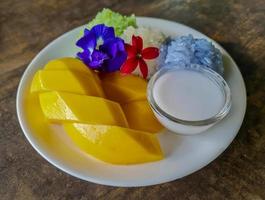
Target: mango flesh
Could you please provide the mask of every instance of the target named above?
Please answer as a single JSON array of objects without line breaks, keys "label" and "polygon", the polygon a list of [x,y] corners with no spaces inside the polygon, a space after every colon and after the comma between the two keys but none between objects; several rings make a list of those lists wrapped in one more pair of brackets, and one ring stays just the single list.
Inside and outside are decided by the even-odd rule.
[{"label": "mango flesh", "polygon": [[128,123],[124,114],[119,104],[115,102],[99,97],[88,96],[84,95],[80,95],[63,92],[57,92],[45,92],[39,94],[40,105],[45,116],[49,120],[55,122],[70,121],[86,123],[93,124],[118,125],[119,126],[128,127]]},{"label": "mango flesh", "polygon": [[77,146],[89,154],[99,159],[110,163],[117,164],[129,164],[149,162],[154,161],[161,160],[163,156],[159,143],[155,135],[149,133],[121,127],[117,126],[100,125],[96,125],[75,123],[64,123],[64,128],[67,133]]},{"label": "mango flesh", "polygon": [[[119,72],[100,75],[101,81],[97,73],[91,70],[79,60],[74,58],[60,58],[49,62],[44,68],[36,73],[32,82],[30,96],[34,96],[31,101],[37,102],[35,112],[33,108],[29,117],[33,123],[40,118],[40,111],[42,118],[36,122],[43,125],[36,125],[37,132],[51,144],[56,145],[57,141],[49,141],[48,135],[53,132],[49,125],[52,122],[63,124],[67,133],[78,147],[89,154],[101,160],[115,164],[131,164],[155,161],[162,159],[163,157],[159,143],[154,133],[159,132],[162,128],[154,116],[146,100],[146,92],[147,82],[142,78],[131,75],[122,76]],[[28,110],[33,105],[29,101]]]},{"label": "mango flesh", "polygon": [[111,100],[116,101],[122,104],[137,100],[142,100],[146,99],[146,96],[147,82],[143,79],[139,77],[132,75],[123,75],[119,73],[121,72],[114,72],[116,73],[111,73],[105,74],[101,76],[102,84],[103,89],[107,98]]},{"label": "mango flesh", "polygon": [[87,95],[103,97],[105,96],[102,87],[100,86],[102,85],[95,81],[95,79],[91,76],[77,71],[61,70],[39,70],[34,76],[31,86],[31,92],[52,91],[54,90],[59,91],[69,92],[79,94],[87,94]]},{"label": "mango flesh", "polygon": [[64,58],[55,59],[50,61],[44,66],[44,70],[64,70],[64,69],[80,71],[81,72],[88,73],[91,75],[93,75],[91,70],[81,61],[78,59],[70,57],[62,57]]},{"label": "mango flesh", "polygon": [[70,57],[65,57],[63,58],[55,59],[50,61],[44,66],[44,70],[64,70],[77,71],[92,76],[99,84],[100,82],[97,73],[88,68],[83,62],[78,59]]},{"label": "mango flesh", "polygon": [[145,100],[141,100],[143,101],[137,101],[131,102],[127,104],[122,105],[123,110],[126,116],[130,128],[149,132],[156,133],[162,130],[164,128],[163,127],[158,121],[155,117],[147,101]]}]

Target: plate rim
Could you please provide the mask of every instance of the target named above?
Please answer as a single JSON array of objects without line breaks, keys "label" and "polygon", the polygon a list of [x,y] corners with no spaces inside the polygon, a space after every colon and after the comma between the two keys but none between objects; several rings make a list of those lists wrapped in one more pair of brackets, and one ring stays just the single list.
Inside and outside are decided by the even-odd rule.
[{"label": "plate rim", "polygon": [[134,187],[155,185],[163,183],[170,182],[189,175],[195,172],[200,170],[212,162],[224,152],[232,142],[237,135],[242,125],[245,116],[247,104],[246,91],[245,83],[241,72],[238,67],[236,63],[227,51],[217,42],[207,36],[203,33],[200,32],[193,28],[178,22],[164,19],[150,17],[146,17],[136,16],[137,20],[144,21],[146,20],[151,21],[155,20],[156,21],[164,22],[178,25],[191,30],[202,35],[206,38],[211,41],[218,46],[218,48],[222,49],[229,58],[235,67],[240,76],[240,83],[243,89],[244,97],[243,113],[241,117],[240,124],[235,131],[236,133],[227,146],[218,153],[197,169],[192,170],[190,173],[185,175],[181,177],[172,177],[167,179],[163,179],[155,183],[151,182],[137,183],[136,185],[134,182],[131,184],[113,181],[108,179],[100,178],[100,179],[90,176],[84,177],[73,171],[65,166],[62,167],[59,162],[46,156],[32,140],[33,140],[28,132],[30,132],[23,117],[21,105],[23,96],[22,92],[24,91],[23,88],[25,88],[26,76],[29,72],[32,67],[31,67],[45,51],[45,49],[53,45],[56,41],[65,37],[71,32],[85,26],[83,25],[79,26],[68,31],[57,37],[50,42],[39,51],[27,66],[20,79],[17,91],[16,98],[16,108],[18,120],[23,133],[31,145],[44,159],[57,168],[65,172],[66,173],[71,175],[82,180],[104,185],[122,187]]}]

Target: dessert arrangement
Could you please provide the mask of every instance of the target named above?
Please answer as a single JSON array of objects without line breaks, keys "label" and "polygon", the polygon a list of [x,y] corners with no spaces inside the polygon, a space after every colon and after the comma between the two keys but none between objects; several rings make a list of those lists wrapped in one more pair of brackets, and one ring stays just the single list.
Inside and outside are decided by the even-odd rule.
[{"label": "dessert arrangement", "polygon": [[226,116],[231,106],[231,97],[229,87],[223,79],[224,70],[221,52],[210,42],[205,39],[195,38],[191,35],[181,36],[170,38],[158,30],[147,27],[138,26],[134,15],[125,16],[104,8],[95,18],[88,23],[76,42],[76,46],[80,48],[75,57],[66,57],[52,60],[35,73],[31,83],[28,104],[37,106],[40,112],[33,112],[29,117],[33,120],[42,114],[42,121],[37,122],[44,126],[56,124],[63,127],[65,132],[78,148],[97,159],[114,164],[134,164],[158,161],[164,158],[163,150],[160,146],[157,134],[161,134],[165,128],[179,134],[194,134],[206,130]]}]

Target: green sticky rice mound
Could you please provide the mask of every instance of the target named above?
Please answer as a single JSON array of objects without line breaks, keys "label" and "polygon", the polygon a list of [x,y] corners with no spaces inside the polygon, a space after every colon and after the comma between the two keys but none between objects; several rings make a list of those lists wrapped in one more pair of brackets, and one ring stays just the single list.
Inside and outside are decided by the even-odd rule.
[{"label": "green sticky rice mound", "polygon": [[95,25],[100,24],[105,24],[106,26],[110,26],[114,28],[116,37],[117,36],[120,36],[124,31],[126,28],[130,26],[137,27],[136,24],[136,19],[134,14],[133,14],[130,16],[124,16],[118,13],[106,8],[105,8],[100,12],[98,12],[98,13],[94,19],[90,22],[88,23],[87,28],[90,29]]}]

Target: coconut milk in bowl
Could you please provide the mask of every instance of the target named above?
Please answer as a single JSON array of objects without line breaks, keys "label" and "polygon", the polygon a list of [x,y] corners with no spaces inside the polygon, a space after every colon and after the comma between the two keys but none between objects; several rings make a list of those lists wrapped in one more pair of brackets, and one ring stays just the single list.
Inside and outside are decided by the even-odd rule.
[{"label": "coconut milk in bowl", "polygon": [[168,129],[178,134],[190,135],[199,133],[206,130],[224,118],[229,112],[231,105],[231,95],[230,90],[226,82],[219,74],[208,68],[200,65],[193,65],[189,66],[178,66],[162,67],[151,79],[148,84],[148,99],[154,113],[160,122]]}]

